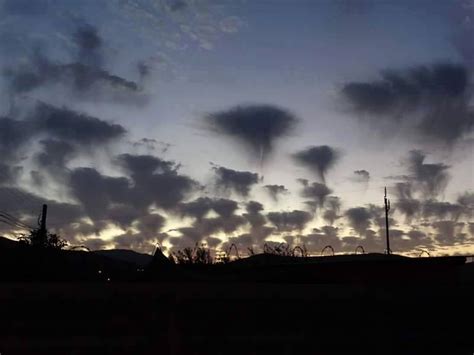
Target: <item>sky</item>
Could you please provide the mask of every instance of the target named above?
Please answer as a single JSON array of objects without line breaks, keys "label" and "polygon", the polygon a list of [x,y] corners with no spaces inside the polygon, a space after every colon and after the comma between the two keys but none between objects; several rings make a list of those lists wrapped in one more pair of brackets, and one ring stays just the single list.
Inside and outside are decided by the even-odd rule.
[{"label": "sky", "polygon": [[234,0],[83,0],[0,0],[0,153],[0,233],[14,239],[36,225],[43,202],[48,204],[48,228],[75,246],[83,245],[91,249],[125,248],[151,254],[159,244],[166,253],[203,243],[214,251],[227,250],[233,242],[243,254],[250,248],[260,252],[266,244],[304,245],[315,256],[328,244],[338,253],[354,252],[359,245],[371,252],[385,251],[384,186],[388,192],[392,252],[407,254],[474,254],[474,41],[474,2],[469,0],[436,1],[342,0]]}]

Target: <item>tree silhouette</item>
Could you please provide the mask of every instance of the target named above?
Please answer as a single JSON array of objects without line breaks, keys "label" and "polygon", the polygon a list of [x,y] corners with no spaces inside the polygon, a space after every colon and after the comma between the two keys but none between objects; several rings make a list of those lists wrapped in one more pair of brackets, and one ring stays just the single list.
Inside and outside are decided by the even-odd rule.
[{"label": "tree silhouette", "polygon": [[66,240],[62,239],[59,235],[51,233],[47,231],[43,231],[39,228],[30,231],[28,235],[24,234],[19,237],[19,241],[23,244],[33,247],[62,250],[68,244]]}]

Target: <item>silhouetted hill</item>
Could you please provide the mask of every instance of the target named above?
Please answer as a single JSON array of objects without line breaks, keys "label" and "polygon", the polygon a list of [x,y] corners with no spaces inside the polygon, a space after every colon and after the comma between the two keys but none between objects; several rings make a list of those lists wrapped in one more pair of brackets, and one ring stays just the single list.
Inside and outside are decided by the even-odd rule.
[{"label": "silhouetted hill", "polygon": [[0,236],[0,250],[3,249],[9,249],[14,248],[18,246],[18,242],[7,238],[3,237]]},{"label": "silhouetted hill", "polygon": [[153,257],[152,255],[139,253],[131,250],[121,249],[111,249],[109,250],[99,250],[93,251],[93,253],[111,258],[113,259],[135,264],[140,267],[144,268],[150,263]]},{"label": "silhouetted hill", "polygon": [[137,268],[136,264],[98,254],[91,252],[67,250],[40,249],[23,245],[20,243],[4,238],[0,238],[0,281],[97,281],[118,280],[131,280],[137,278]]}]

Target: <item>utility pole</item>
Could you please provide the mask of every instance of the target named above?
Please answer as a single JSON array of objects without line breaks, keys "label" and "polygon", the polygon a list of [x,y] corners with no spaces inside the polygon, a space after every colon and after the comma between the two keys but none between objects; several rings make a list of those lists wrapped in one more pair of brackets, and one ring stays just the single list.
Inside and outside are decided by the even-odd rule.
[{"label": "utility pole", "polygon": [[47,212],[47,205],[45,204],[43,204],[41,217],[40,228],[39,235],[40,233],[40,242],[43,246],[44,245],[46,244],[47,236],[46,224]]},{"label": "utility pole", "polygon": [[386,232],[386,245],[387,255],[390,255],[391,253],[390,247],[389,232],[389,224],[388,213],[390,209],[390,201],[391,200],[387,199],[387,190],[385,186],[384,191],[384,198],[385,212]]}]

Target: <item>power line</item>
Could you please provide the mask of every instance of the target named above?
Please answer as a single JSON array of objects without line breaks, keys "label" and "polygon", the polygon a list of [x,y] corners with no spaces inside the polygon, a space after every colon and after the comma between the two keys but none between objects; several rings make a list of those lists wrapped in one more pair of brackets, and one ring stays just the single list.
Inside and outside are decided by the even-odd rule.
[{"label": "power line", "polygon": [[0,222],[4,223],[12,227],[17,228],[24,230],[29,230],[29,228],[24,227],[20,225],[18,225],[8,220],[5,220],[0,218]]},{"label": "power line", "polygon": [[19,219],[14,217],[7,213],[6,212],[0,211],[0,218],[2,218],[7,221],[14,224],[19,227],[29,229],[33,229],[32,227],[27,224],[23,222]]}]

